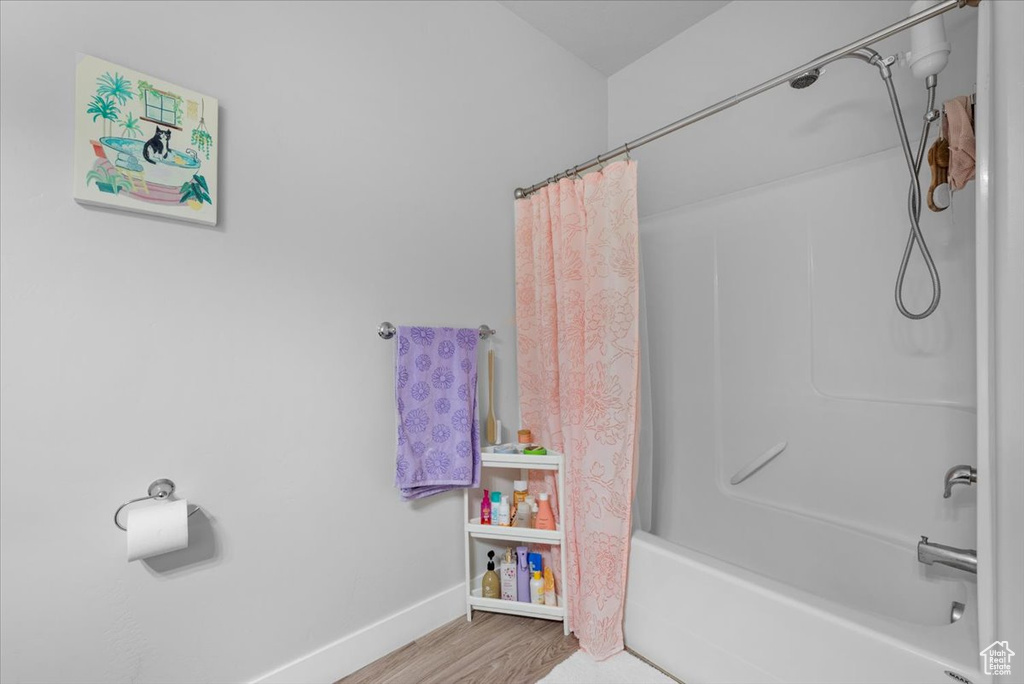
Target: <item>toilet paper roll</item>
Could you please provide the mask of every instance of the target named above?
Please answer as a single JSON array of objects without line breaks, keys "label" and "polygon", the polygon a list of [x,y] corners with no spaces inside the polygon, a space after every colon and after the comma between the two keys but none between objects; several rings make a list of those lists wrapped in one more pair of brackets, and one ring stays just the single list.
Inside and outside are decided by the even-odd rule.
[{"label": "toilet paper roll", "polygon": [[146,558],[169,552],[186,548],[188,543],[187,500],[177,500],[177,501],[156,503],[148,506],[129,509],[126,522],[127,532],[127,554],[129,562]]}]

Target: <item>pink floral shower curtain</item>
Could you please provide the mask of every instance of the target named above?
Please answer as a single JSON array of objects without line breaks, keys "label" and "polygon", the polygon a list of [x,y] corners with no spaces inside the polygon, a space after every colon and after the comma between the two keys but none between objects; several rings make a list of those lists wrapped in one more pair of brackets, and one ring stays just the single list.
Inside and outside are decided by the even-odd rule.
[{"label": "pink floral shower curtain", "polygon": [[[567,535],[568,577],[559,578],[568,601],[570,625],[586,651],[601,660],[623,649],[622,617],[629,547],[639,420],[638,234],[635,161],[620,161],[578,180],[564,179],[516,202],[516,274],[519,396],[523,425],[533,431],[535,441],[566,454],[569,515],[557,513]],[[531,474],[531,490],[555,492],[555,480],[539,471]]]}]

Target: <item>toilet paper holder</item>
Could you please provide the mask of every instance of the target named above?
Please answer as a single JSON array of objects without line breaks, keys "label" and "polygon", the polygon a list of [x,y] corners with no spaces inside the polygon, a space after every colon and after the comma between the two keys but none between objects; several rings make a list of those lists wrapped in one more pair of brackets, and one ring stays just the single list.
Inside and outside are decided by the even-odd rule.
[{"label": "toilet paper holder", "polygon": [[[127,528],[120,523],[118,516],[123,509],[131,504],[151,499],[156,499],[161,500],[166,499],[174,493],[176,488],[175,484],[171,479],[161,478],[151,483],[148,489],[148,496],[132,499],[124,503],[115,511],[114,518],[114,522],[117,527],[123,531],[127,532]],[[198,506],[188,513],[189,518],[200,510]]]}]

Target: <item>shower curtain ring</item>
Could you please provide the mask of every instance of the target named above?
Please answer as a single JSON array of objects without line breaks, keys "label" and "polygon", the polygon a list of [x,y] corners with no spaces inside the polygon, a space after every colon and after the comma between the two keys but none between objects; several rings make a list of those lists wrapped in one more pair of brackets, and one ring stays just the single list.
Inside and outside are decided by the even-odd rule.
[{"label": "shower curtain ring", "polygon": [[625,148],[625,152],[626,162],[631,161],[631,157],[630,153],[629,144],[624,142],[623,147]]},{"label": "shower curtain ring", "polygon": [[582,180],[582,178],[579,173],[578,168],[578,164],[573,167],[572,166],[573,176],[576,180]]}]

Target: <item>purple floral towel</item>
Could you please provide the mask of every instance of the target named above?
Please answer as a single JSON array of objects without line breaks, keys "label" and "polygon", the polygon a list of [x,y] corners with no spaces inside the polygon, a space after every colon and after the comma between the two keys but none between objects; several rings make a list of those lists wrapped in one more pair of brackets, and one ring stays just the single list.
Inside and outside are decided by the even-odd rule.
[{"label": "purple floral towel", "polygon": [[398,327],[396,361],[397,454],[395,483],[405,501],[425,497],[459,487],[476,487],[479,483],[480,451],[476,396],[478,331],[471,329],[413,327]]}]

